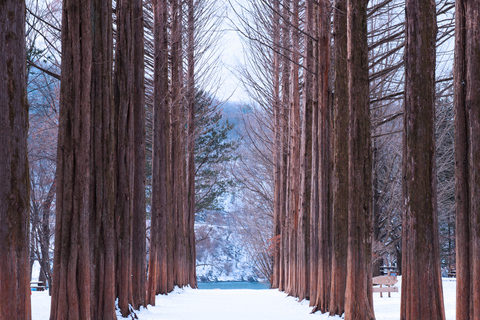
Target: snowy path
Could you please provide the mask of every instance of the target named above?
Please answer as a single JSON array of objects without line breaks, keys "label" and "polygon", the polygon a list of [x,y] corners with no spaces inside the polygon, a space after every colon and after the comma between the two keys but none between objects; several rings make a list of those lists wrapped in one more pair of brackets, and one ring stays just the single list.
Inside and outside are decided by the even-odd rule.
[{"label": "snowy path", "polygon": [[[315,320],[340,319],[339,317],[331,318],[324,314],[310,314],[311,309],[308,305],[308,301],[298,302],[294,297],[288,297],[283,293],[276,290],[196,290],[188,289],[178,289],[166,296],[157,296],[155,307],[150,306],[146,309],[142,309],[138,314],[139,320],[265,320]],[[392,298],[387,298],[385,293],[384,298],[380,298],[378,293],[374,293],[374,307],[377,320],[398,320],[400,311],[400,293],[392,293]],[[32,301],[33,320],[49,320],[49,314],[50,300],[47,292],[33,292]],[[455,288],[456,282],[452,279],[444,279],[443,284],[446,315],[447,320],[455,320]],[[427,299],[430,297],[419,297],[419,299]]]}]

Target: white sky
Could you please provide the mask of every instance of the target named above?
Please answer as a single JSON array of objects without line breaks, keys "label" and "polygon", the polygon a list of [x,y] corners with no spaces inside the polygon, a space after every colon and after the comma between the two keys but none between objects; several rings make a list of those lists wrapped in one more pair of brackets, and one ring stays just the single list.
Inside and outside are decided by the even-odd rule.
[{"label": "white sky", "polygon": [[[228,18],[224,20],[224,25],[222,29],[223,36],[219,43],[221,53],[220,58],[222,62],[221,71],[222,82],[220,87],[217,92],[217,97],[221,100],[227,100],[231,102],[245,102],[248,100],[248,96],[243,87],[237,71],[242,65],[244,60],[244,53],[240,36],[237,32],[233,30],[232,24],[228,19],[236,20],[235,14],[228,3],[226,2]],[[233,5],[236,2],[232,1]]]}]

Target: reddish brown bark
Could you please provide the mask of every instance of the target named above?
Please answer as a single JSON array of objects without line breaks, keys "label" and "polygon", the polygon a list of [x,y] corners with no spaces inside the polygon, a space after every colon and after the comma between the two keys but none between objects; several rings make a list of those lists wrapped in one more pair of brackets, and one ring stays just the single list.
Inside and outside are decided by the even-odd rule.
[{"label": "reddish brown bark", "polygon": [[[136,271],[137,276],[135,286],[133,282],[134,278],[134,265],[144,266],[145,257],[141,246],[137,252],[133,247],[135,234],[138,245],[145,242],[145,238],[142,239],[142,232],[145,228],[144,212],[139,212],[146,206],[140,202],[138,208],[134,208],[135,195],[134,191],[136,179],[143,179],[135,176],[137,164],[135,152],[135,139],[140,140],[140,147],[143,141],[141,141],[142,136],[136,137],[135,127],[140,126],[140,133],[144,130],[138,121],[145,118],[141,115],[137,121],[139,111],[144,110],[143,99],[143,56],[143,44],[135,39],[136,33],[140,33],[138,38],[142,39],[143,32],[141,3],[136,4],[130,0],[119,0],[117,4],[117,34],[115,62],[116,69],[115,78],[115,90],[117,118],[117,155],[118,167],[116,212],[118,247],[117,281],[118,295],[118,304],[124,318],[130,313],[129,306],[138,304],[134,299],[134,290],[141,304],[144,300],[144,278],[142,283],[137,281],[145,272],[145,268]],[[144,158],[139,158],[138,166],[144,167]],[[142,180],[136,190],[137,196],[141,191],[137,189],[144,184]],[[139,219],[134,219],[134,212],[140,215]],[[134,222],[140,230],[133,230]],[[133,259],[133,254],[138,255],[138,260]],[[141,52],[135,52],[136,47]],[[140,14],[138,18],[135,13]],[[140,155],[144,151],[140,150]],[[139,290],[139,285],[143,290]]]},{"label": "reddish brown bark", "polygon": [[298,227],[297,256],[297,268],[299,275],[298,282],[299,280],[298,299],[302,300],[309,297],[310,281],[310,215],[311,183],[312,151],[312,115],[314,102],[313,91],[315,75],[311,72],[314,68],[313,45],[313,30],[314,26],[313,13],[313,3],[309,0],[306,4],[306,33],[304,37],[305,47],[306,45],[305,62],[306,69],[304,72],[304,100],[302,106],[301,133],[300,170],[300,197]]},{"label": "reddish brown bark", "polygon": [[318,208],[318,238],[319,242],[318,255],[318,279],[316,301],[316,308],[322,312],[327,312],[330,299],[331,261],[331,218],[329,190],[330,186],[330,171],[331,167],[330,154],[330,105],[329,98],[330,90],[329,86],[331,41],[330,40],[330,18],[329,9],[330,5],[328,1],[322,0],[318,6],[318,61],[318,99],[319,103],[317,116],[318,122],[316,130],[318,131],[318,178],[318,199],[319,203]]},{"label": "reddish brown bark", "polygon": [[91,232],[92,266],[93,279],[92,286],[92,318],[97,319],[115,319],[116,315],[115,308],[115,286],[118,280],[115,276],[117,259],[116,254],[117,248],[115,230],[115,201],[117,187],[115,178],[118,174],[115,156],[116,139],[115,134],[115,124],[117,112],[113,102],[113,47],[112,22],[112,5],[111,1],[92,0],[92,45],[91,124],[91,159],[92,159],[90,208],[91,212],[90,223]]},{"label": "reddish brown bark", "polygon": [[347,269],[347,253],[348,243],[347,239],[348,229],[348,141],[345,137],[348,137],[349,120],[348,113],[348,82],[347,59],[347,18],[344,12],[346,12],[346,0],[338,0],[335,2],[334,17],[334,57],[335,61],[334,70],[335,77],[334,84],[335,90],[334,103],[333,160],[334,164],[333,177],[333,209],[332,228],[333,232],[331,292],[329,306],[329,311],[330,315],[342,315],[344,312]]},{"label": "reddish brown bark", "polygon": [[[319,73],[319,65],[317,62],[319,59],[319,46],[314,43],[313,48],[313,77],[312,81],[313,85],[312,92],[312,154],[311,177],[310,220],[310,280],[309,290],[310,300],[310,306],[316,306],[317,298],[318,274],[319,248],[319,232],[318,228],[319,224],[319,152],[318,146],[319,140],[318,132],[319,118],[319,99],[318,101],[319,91],[318,81]],[[312,35],[314,39],[318,39],[319,32],[318,19],[318,8],[314,3],[312,15],[313,19]]]},{"label": "reddish brown bark", "polygon": [[280,197],[281,245],[280,243],[281,257],[281,263],[282,269],[280,275],[280,283],[279,290],[288,292],[290,288],[289,285],[289,267],[290,260],[288,248],[288,241],[289,237],[288,230],[288,214],[286,210],[288,183],[288,167],[287,163],[288,159],[288,107],[290,99],[290,74],[289,70],[290,64],[290,24],[290,17],[289,13],[291,0],[284,0],[282,3],[282,9],[281,41],[281,91],[280,114],[280,122],[281,134],[280,132],[282,159],[280,165],[281,175],[280,188],[281,186]]},{"label": "reddish brown bark", "polygon": [[273,72],[272,76],[273,80],[273,101],[272,99],[274,122],[274,146],[273,150],[274,166],[274,236],[271,242],[274,252],[273,272],[271,284],[272,288],[278,288],[280,285],[280,273],[283,268],[280,263],[281,252],[280,248],[281,236],[281,223],[280,219],[281,215],[280,211],[281,205],[280,206],[281,192],[282,188],[280,184],[281,178],[281,163],[282,159],[281,140],[281,132],[280,121],[281,117],[280,102],[280,31],[279,27],[280,21],[279,16],[280,4],[280,0],[274,0],[273,5],[274,9],[272,26],[274,26],[273,33]]},{"label": "reddish brown bark", "polygon": [[477,4],[472,1],[459,0],[455,2],[456,8],[454,84],[455,135],[455,178],[456,200],[456,263],[457,283],[456,306],[457,320],[477,319],[480,312],[480,294],[477,288],[480,284],[480,264],[478,240],[480,236],[478,225],[480,218],[480,201],[478,196],[480,192],[480,142],[480,94],[478,89],[480,85],[480,37],[478,25],[480,24],[480,12]]},{"label": "reddish brown bark", "polygon": [[91,264],[89,235],[90,203],[90,179],[91,165],[90,154],[91,106],[92,54],[91,5],[90,1],[64,0],[63,5],[62,32],[62,78],[60,96],[59,134],[58,138],[57,167],[58,182],[57,189],[55,247],[51,315],[51,320],[62,319],[91,319]]},{"label": "reddish brown bark", "polygon": [[435,0],[406,0],[405,83],[403,169],[404,180],[403,185],[404,209],[402,229],[402,272],[401,319],[418,319],[427,315],[432,319],[445,319],[440,268],[438,226],[436,204],[435,141],[434,119],[435,111],[435,67],[436,19]]},{"label": "reddish brown bark", "polygon": [[349,137],[348,154],[349,158],[348,175],[349,205],[348,222],[347,277],[345,299],[345,320],[368,320],[375,319],[373,309],[372,276],[371,262],[372,228],[371,202],[372,176],[371,131],[369,101],[368,48],[367,41],[367,0],[347,0],[347,27],[348,69]]},{"label": "reddish brown bark", "polygon": [[133,0],[132,18],[133,30],[132,36],[133,46],[133,96],[134,108],[133,112],[134,120],[134,165],[133,216],[132,259],[133,262],[132,271],[133,308],[138,309],[142,306],[146,306],[146,214],[145,191],[145,141],[146,137],[145,118],[145,88],[144,79],[145,75],[144,58],[144,37],[143,0]]},{"label": "reddish brown bark", "polygon": [[195,223],[195,56],[194,52],[195,40],[194,34],[195,30],[195,25],[194,14],[195,12],[193,0],[188,0],[188,28],[187,32],[188,38],[188,44],[187,55],[188,63],[187,86],[188,121],[188,131],[187,140],[188,146],[187,191],[188,206],[187,215],[187,265],[188,273],[187,282],[192,287],[196,288],[196,262],[194,221]]},{"label": "reddish brown bark", "polygon": [[154,86],[153,145],[152,168],[152,211],[150,243],[150,253],[147,298],[147,304],[155,305],[155,295],[159,293],[165,294],[171,289],[167,279],[168,270],[167,241],[167,223],[168,207],[167,202],[169,194],[168,180],[169,160],[169,125],[168,72],[167,7],[167,1],[159,0],[154,2],[154,47],[155,53]]},{"label": "reddish brown bark", "polygon": [[0,314],[3,319],[31,319],[30,287],[29,278],[29,206],[30,202],[29,187],[29,173],[27,153],[28,118],[28,107],[26,87],[25,8],[25,1],[7,1],[0,2],[0,79],[0,135],[2,139],[0,151],[0,286]]},{"label": "reddish brown bark", "polygon": [[291,36],[291,47],[292,51],[290,65],[290,77],[291,81],[290,92],[289,115],[288,133],[289,135],[289,163],[288,167],[289,173],[287,206],[288,218],[288,233],[289,237],[288,241],[289,263],[289,278],[290,288],[288,293],[294,296],[298,296],[299,286],[297,266],[297,244],[299,207],[300,155],[300,101],[299,78],[299,64],[300,60],[299,45],[300,38],[298,33],[299,21],[299,5],[298,1],[292,1]]}]

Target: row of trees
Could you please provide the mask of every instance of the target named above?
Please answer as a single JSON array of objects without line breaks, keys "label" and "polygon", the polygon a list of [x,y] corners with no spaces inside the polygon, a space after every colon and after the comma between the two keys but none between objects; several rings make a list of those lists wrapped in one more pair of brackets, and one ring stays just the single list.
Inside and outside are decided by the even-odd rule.
[{"label": "row of trees", "polygon": [[[455,267],[454,242],[453,110],[450,41],[456,31],[456,68],[467,64],[458,60],[462,52],[471,69],[474,52],[465,53],[465,44],[474,38],[474,22],[465,23],[469,6],[466,2],[432,1],[377,1],[368,6],[366,1],[260,1],[244,6],[240,28],[247,38],[253,68],[245,70],[244,79],[259,107],[252,109],[257,124],[267,124],[268,131],[251,125],[253,140],[261,147],[256,150],[257,157],[266,157],[266,166],[272,166],[274,219],[272,285],[302,299],[308,297],[317,310],[345,316],[350,319],[373,319],[371,286],[372,266],[395,262],[404,275],[402,287],[402,319],[415,319],[419,317],[444,318],[439,265]],[[473,261],[465,262],[468,240],[458,241],[476,229],[465,217],[461,237],[458,231],[459,208],[475,184],[474,175],[460,183],[468,185],[463,196],[458,196],[459,172],[475,172],[474,167],[457,171],[457,269],[464,266],[464,278],[473,271]],[[456,124],[455,138],[464,142],[455,142],[455,151],[458,158],[458,146],[465,145],[462,164],[472,166],[476,156],[470,135],[476,130],[473,123]],[[479,109],[470,99],[464,115],[455,110],[455,121],[475,121]],[[453,74],[463,80],[455,89],[455,96],[467,82],[475,83],[477,78],[465,76],[457,68]],[[457,300],[463,302],[474,292],[470,283],[462,282],[464,287]],[[467,199],[464,217],[476,212]],[[268,163],[268,151],[274,154],[273,163]],[[442,242],[439,246],[439,221]]]},{"label": "row of trees", "polygon": [[[14,183],[2,191],[2,226],[2,256],[11,257],[1,262],[2,286],[10,289],[2,292],[2,313],[13,319],[29,319],[31,315],[29,304],[29,254],[40,259],[43,276],[51,283],[52,295],[51,319],[116,319],[115,300],[124,316],[146,304],[155,304],[155,294],[170,292],[175,285],[196,287],[194,219],[195,215],[196,140],[204,128],[196,129],[194,124],[215,111],[209,98],[202,92],[195,96],[196,79],[209,72],[196,72],[196,65],[215,42],[205,36],[213,31],[210,18],[216,6],[207,1],[157,1],[145,3],[141,0],[109,2],[49,1],[40,12],[38,3],[2,3],[2,37],[13,43],[2,49],[2,73],[11,78],[2,80],[2,96],[18,100],[4,105],[11,109],[1,127],[13,129],[1,135],[13,146],[4,150],[5,179]],[[30,149],[31,179],[26,158],[28,125],[27,80],[32,98]],[[52,220],[55,225],[54,258],[52,276],[49,252]],[[146,230],[146,189],[151,196],[150,212],[151,217],[150,232]],[[38,36],[48,45],[43,51],[35,49]],[[29,242],[29,211],[32,215],[32,235]],[[18,198],[14,201],[11,190],[18,190]],[[29,36],[28,53],[25,47],[25,35]],[[146,246],[146,234],[150,234],[150,247]],[[23,56],[27,56],[29,80]],[[207,105],[197,110],[200,99]],[[211,157],[207,153],[202,161],[208,163]],[[209,146],[215,138],[206,139],[205,145]],[[56,90],[56,81],[60,81],[60,91]],[[27,33],[24,27],[27,8]],[[58,147],[55,139],[58,122]],[[211,206],[212,198],[204,206]],[[54,208],[55,220],[50,216]]]}]

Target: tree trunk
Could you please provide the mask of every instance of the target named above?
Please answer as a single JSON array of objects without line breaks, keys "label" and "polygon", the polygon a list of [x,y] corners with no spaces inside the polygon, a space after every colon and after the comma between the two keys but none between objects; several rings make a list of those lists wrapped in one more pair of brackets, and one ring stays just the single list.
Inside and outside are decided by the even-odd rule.
[{"label": "tree trunk", "polygon": [[478,9],[478,4],[472,1],[456,0],[456,8],[454,86],[455,114],[455,178],[456,200],[456,265],[457,287],[457,320],[463,320],[476,319],[480,311],[480,294],[476,288],[480,287],[479,230],[478,223],[480,219],[480,201],[478,196],[480,192],[480,165],[478,159],[480,159],[480,94],[478,90],[480,83],[480,53],[478,49],[480,45],[480,36],[478,26],[480,22],[480,13]]},{"label": "tree trunk", "polygon": [[25,59],[26,55],[25,36],[25,1],[15,1],[7,0],[0,3],[0,74],[0,135],[2,139],[2,146],[0,150],[0,285],[0,313],[2,318],[9,319],[31,319],[29,253],[29,226],[30,188],[27,149],[28,121],[28,107],[26,85],[26,68]]},{"label": "tree trunk", "polygon": [[[135,146],[134,142],[135,136],[135,110],[143,108],[141,91],[136,93],[136,84],[143,88],[143,81],[137,71],[143,67],[135,64],[135,48],[137,44],[135,40],[135,25],[137,20],[142,21],[135,17],[134,9],[135,3],[129,0],[119,0],[117,4],[117,33],[115,63],[115,100],[117,116],[117,159],[118,163],[117,184],[116,220],[118,224],[117,230],[118,252],[117,275],[118,303],[122,316],[126,317],[130,313],[128,305],[135,305],[133,298],[133,268],[134,262],[132,258],[133,252],[133,231],[135,168]],[[135,76],[140,77],[140,83],[135,83]],[[138,47],[143,48],[143,44],[139,43]],[[138,261],[141,265],[143,259],[139,251],[142,261]],[[134,230],[136,236],[139,230]],[[142,221],[138,221],[140,225]]]},{"label": "tree trunk", "polygon": [[290,90],[290,74],[289,70],[290,62],[290,35],[289,24],[290,18],[289,14],[290,8],[290,0],[283,0],[282,7],[282,22],[281,35],[282,55],[281,96],[280,112],[281,112],[280,120],[281,134],[281,150],[282,154],[281,171],[282,182],[280,181],[281,190],[280,197],[280,218],[282,226],[281,229],[281,259],[282,269],[280,277],[281,284],[279,290],[289,292],[289,263],[290,263],[288,247],[288,216],[286,207],[288,184],[288,155],[288,105],[290,100],[289,96]]},{"label": "tree trunk", "polygon": [[134,108],[133,112],[134,122],[134,151],[133,210],[133,217],[132,260],[133,262],[132,271],[133,307],[138,310],[142,306],[146,307],[146,213],[145,190],[145,142],[146,138],[145,117],[145,85],[144,46],[144,33],[143,4],[143,0],[133,0],[133,7],[132,17],[133,31],[132,35],[133,47],[133,96]]},{"label": "tree trunk", "polygon": [[403,187],[404,209],[402,229],[402,268],[401,319],[418,319],[427,315],[432,319],[445,319],[440,268],[437,208],[436,199],[435,144],[434,119],[435,113],[435,69],[436,19],[435,0],[406,0],[406,7],[405,82],[403,169],[404,182]]},{"label": "tree trunk", "polygon": [[148,304],[155,305],[155,295],[159,293],[166,294],[170,289],[167,279],[168,271],[171,261],[167,255],[167,233],[168,199],[170,190],[168,177],[169,165],[169,121],[169,105],[168,94],[169,90],[168,79],[168,57],[167,12],[168,8],[167,1],[157,0],[154,4],[154,48],[155,52],[154,81],[153,140],[152,173],[152,211],[150,238],[150,252],[147,299]]},{"label": "tree trunk", "polygon": [[195,49],[195,37],[194,0],[188,0],[188,46],[187,55],[188,63],[187,86],[188,121],[188,133],[187,137],[188,147],[188,166],[187,170],[188,174],[187,178],[188,198],[187,241],[187,262],[188,274],[187,281],[194,289],[196,286],[196,264],[195,241],[195,231],[194,227],[195,217]]},{"label": "tree trunk", "polygon": [[290,159],[289,172],[289,186],[287,202],[288,208],[287,208],[290,219],[288,248],[290,260],[289,264],[290,268],[289,274],[290,290],[288,293],[294,296],[298,296],[298,291],[297,250],[297,244],[300,185],[299,187],[300,175],[300,100],[299,77],[299,65],[300,59],[298,26],[299,28],[299,5],[298,0],[292,1],[292,29],[291,33],[292,49],[290,69],[291,78],[289,112],[289,155]]},{"label": "tree trunk", "polygon": [[282,178],[281,173],[282,152],[281,145],[281,128],[280,123],[281,119],[280,100],[280,34],[280,18],[278,13],[280,12],[280,0],[274,0],[273,5],[274,9],[272,26],[274,27],[273,32],[273,68],[272,72],[273,84],[273,98],[272,102],[273,106],[274,124],[274,146],[273,150],[274,166],[274,237],[272,241],[274,259],[273,266],[273,272],[271,284],[272,288],[280,288],[280,275],[282,271],[281,258],[282,253],[280,249],[281,235],[281,214],[280,210],[281,206],[281,193],[282,187],[280,183]]},{"label": "tree trunk", "polygon": [[62,30],[62,79],[60,91],[60,106],[57,160],[57,173],[58,177],[56,209],[55,253],[52,292],[51,320],[76,319],[92,319],[91,308],[92,301],[90,280],[91,272],[90,244],[89,239],[91,163],[90,157],[91,137],[91,93],[92,71],[92,38],[91,1],[64,0],[63,5]]},{"label": "tree trunk", "polygon": [[318,53],[318,99],[319,103],[317,116],[318,118],[318,154],[319,158],[318,167],[318,207],[319,211],[318,226],[319,247],[318,256],[318,278],[316,302],[316,308],[322,312],[327,312],[330,299],[331,263],[331,218],[329,190],[330,182],[330,107],[329,98],[330,90],[329,86],[331,42],[330,39],[330,25],[329,2],[325,0],[321,0],[318,6]]},{"label": "tree trunk", "polygon": [[119,263],[116,255],[118,238],[116,237],[115,230],[116,178],[118,174],[116,164],[120,164],[115,157],[116,139],[115,135],[117,110],[116,112],[113,99],[113,45],[112,22],[112,1],[93,0],[91,18],[92,31],[91,104],[91,161],[90,226],[92,258],[92,318],[97,319],[115,319],[116,315],[115,304],[116,295],[115,288],[119,279],[116,279],[116,263]]},{"label": "tree trunk", "polygon": [[313,44],[314,14],[312,1],[306,2],[306,32],[304,38],[306,49],[305,57],[304,90],[304,98],[302,106],[301,132],[300,173],[300,193],[298,238],[297,247],[298,248],[297,255],[299,278],[300,285],[298,295],[299,300],[308,299],[310,295],[310,211],[311,189],[312,148],[312,115],[315,102],[313,95],[313,91],[315,76],[312,72],[314,68]]},{"label": "tree trunk", "polygon": [[332,272],[331,289],[329,309],[330,315],[342,315],[345,310],[345,297],[347,270],[348,224],[348,140],[344,138],[348,136],[349,123],[348,110],[348,81],[347,58],[347,18],[344,12],[346,12],[346,0],[338,0],[335,2],[334,19],[334,58],[335,62],[334,67],[334,84],[335,90],[334,103],[333,160],[334,164],[333,177],[333,214],[332,223],[333,237],[332,260]]},{"label": "tree trunk", "polygon": [[348,179],[349,200],[348,229],[347,280],[345,298],[345,320],[369,320],[374,319],[373,305],[371,251],[372,227],[371,202],[372,176],[371,131],[369,101],[368,48],[367,41],[367,0],[347,0],[347,26],[348,64],[349,135],[348,156],[349,156]]}]

